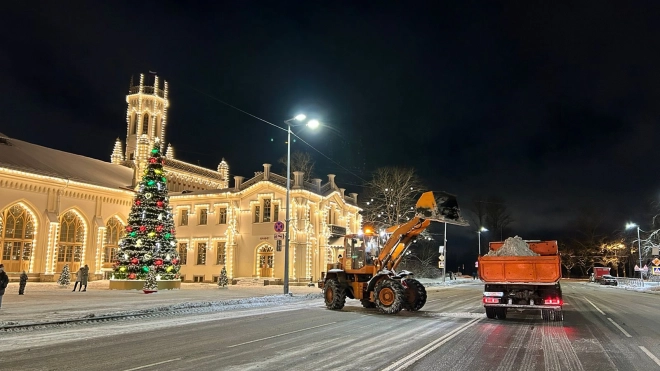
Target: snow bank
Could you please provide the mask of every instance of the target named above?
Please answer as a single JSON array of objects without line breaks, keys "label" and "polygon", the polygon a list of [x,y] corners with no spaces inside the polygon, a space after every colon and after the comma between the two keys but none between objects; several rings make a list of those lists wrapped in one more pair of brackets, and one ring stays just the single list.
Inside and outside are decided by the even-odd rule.
[{"label": "snow bank", "polygon": [[486,256],[540,256],[536,253],[530,249],[528,244],[521,238],[519,236],[515,236],[506,239],[503,246],[499,249],[494,251],[490,251]]}]

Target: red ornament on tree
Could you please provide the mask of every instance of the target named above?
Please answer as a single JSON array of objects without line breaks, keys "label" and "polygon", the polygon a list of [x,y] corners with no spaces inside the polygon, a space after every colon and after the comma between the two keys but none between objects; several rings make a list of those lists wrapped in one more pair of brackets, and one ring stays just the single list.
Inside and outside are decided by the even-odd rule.
[{"label": "red ornament on tree", "polygon": [[135,203],[137,206],[141,205],[141,201],[140,200],[136,200]]},{"label": "red ornament on tree", "polygon": [[155,158],[150,158],[149,160],[152,164],[157,162],[157,159]]},{"label": "red ornament on tree", "polygon": [[130,232],[133,230],[132,226],[128,225],[126,228],[127,231]]},{"label": "red ornament on tree", "polygon": [[140,226],[139,228],[140,232],[142,232],[146,231],[146,226]]},{"label": "red ornament on tree", "polygon": [[156,201],[158,202],[156,203],[159,208],[162,208],[164,204],[163,201],[159,200],[160,201]]},{"label": "red ornament on tree", "polygon": [[173,259],[172,262],[172,264],[176,265],[178,263],[178,259]]},{"label": "red ornament on tree", "polygon": [[131,259],[131,263],[134,264],[138,264],[139,260],[138,259],[134,257],[134,258]]},{"label": "red ornament on tree", "polygon": [[154,262],[155,265],[157,266],[161,266],[163,264],[163,260],[161,259],[156,259]]},{"label": "red ornament on tree", "polygon": [[157,233],[158,232],[161,232],[163,230],[163,226],[162,225],[158,225],[156,228]]},{"label": "red ornament on tree", "polygon": [[164,165],[165,163],[165,158],[161,158],[161,164]]},{"label": "red ornament on tree", "polygon": [[134,279],[136,278],[136,274],[134,273],[130,273],[128,276],[129,279]]}]

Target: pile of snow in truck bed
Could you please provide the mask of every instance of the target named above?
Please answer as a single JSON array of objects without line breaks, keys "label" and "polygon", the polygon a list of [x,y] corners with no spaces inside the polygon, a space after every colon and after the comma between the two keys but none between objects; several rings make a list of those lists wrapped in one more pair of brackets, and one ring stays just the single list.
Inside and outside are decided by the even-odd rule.
[{"label": "pile of snow in truck bed", "polygon": [[499,249],[495,251],[490,251],[486,256],[538,256],[539,254],[535,253],[530,249],[528,244],[521,238],[519,236],[515,236],[506,239],[503,246]]}]

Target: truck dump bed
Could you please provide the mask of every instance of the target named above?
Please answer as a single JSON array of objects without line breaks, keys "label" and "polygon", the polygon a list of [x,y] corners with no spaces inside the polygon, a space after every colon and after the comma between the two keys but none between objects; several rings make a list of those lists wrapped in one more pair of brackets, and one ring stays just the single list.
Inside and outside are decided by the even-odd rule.
[{"label": "truck dump bed", "polygon": [[[529,248],[540,256],[484,256],[480,257],[478,267],[480,278],[487,283],[531,283],[552,284],[558,281],[561,277],[560,258],[556,241],[545,241],[541,242],[528,242]],[[495,251],[502,247],[503,242],[494,242],[490,244],[490,250]]]}]

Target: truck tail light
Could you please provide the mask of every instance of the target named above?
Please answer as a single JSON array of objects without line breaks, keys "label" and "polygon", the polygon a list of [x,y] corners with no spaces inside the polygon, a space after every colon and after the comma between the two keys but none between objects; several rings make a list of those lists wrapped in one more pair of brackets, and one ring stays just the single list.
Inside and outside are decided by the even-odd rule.
[{"label": "truck tail light", "polygon": [[544,299],[544,304],[549,305],[563,305],[563,303],[562,299],[558,298],[548,298]]},{"label": "truck tail light", "polygon": [[500,298],[496,297],[483,297],[483,303],[490,304],[499,304],[500,302]]}]

